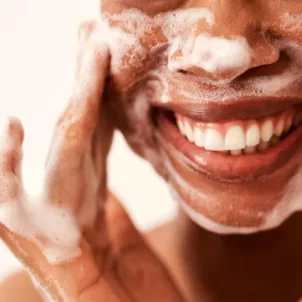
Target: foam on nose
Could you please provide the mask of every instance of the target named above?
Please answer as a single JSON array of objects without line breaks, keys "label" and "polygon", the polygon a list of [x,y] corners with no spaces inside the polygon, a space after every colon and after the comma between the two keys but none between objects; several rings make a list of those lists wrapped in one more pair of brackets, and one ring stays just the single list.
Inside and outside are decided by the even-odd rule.
[{"label": "foam on nose", "polygon": [[[169,69],[173,71],[182,69],[184,70],[197,67],[212,75],[214,79],[221,80],[231,80],[243,73],[249,68],[252,60],[252,51],[248,43],[244,37],[235,37],[230,39],[221,37],[210,36],[208,33],[204,33],[197,36],[190,35],[184,42],[183,39],[177,38],[173,41],[169,58]],[[176,51],[180,51],[180,55],[175,57],[174,55]]]}]

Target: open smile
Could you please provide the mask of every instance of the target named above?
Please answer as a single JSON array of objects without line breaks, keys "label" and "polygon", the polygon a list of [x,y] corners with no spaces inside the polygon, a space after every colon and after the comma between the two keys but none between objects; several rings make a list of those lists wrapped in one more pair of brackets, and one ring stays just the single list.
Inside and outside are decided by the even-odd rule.
[{"label": "open smile", "polygon": [[215,108],[207,106],[188,106],[182,105],[171,110],[167,108],[159,110],[158,118],[159,140],[164,148],[173,148],[173,154],[183,161],[193,169],[198,172],[204,173],[217,180],[231,182],[253,181],[266,176],[281,168],[294,154],[302,145],[302,107],[297,100],[290,100],[272,101],[265,100],[256,102],[234,102],[229,105]]}]

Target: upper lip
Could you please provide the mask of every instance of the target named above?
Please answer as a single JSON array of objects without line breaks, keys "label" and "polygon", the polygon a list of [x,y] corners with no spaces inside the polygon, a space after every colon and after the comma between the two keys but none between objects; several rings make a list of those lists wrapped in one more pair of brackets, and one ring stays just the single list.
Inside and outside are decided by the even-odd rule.
[{"label": "upper lip", "polygon": [[243,97],[241,98],[225,100],[220,102],[206,102],[190,103],[176,102],[164,103],[156,102],[155,106],[167,110],[177,113],[197,121],[208,123],[220,122],[230,120],[249,120],[262,118],[275,115],[292,107],[302,103],[302,99],[283,97],[284,98],[276,97]]}]

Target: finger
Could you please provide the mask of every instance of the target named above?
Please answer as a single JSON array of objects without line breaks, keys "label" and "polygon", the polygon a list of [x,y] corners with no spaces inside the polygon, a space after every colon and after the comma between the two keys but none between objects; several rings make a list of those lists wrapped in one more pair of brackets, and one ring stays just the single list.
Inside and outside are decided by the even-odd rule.
[{"label": "finger", "polygon": [[82,46],[84,42],[86,42],[95,28],[96,24],[97,23],[93,20],[90,20],[82,22],[78,28],[78,41],[80,46]]},{"label": "finger", "polygon": [[11,173],[18,174],[20,166],[20,163],[22,155],[22,149],[21,149],[24,136],[23,128],[20,121],[17,118],[11,117],[4,122],[0,130],[2,133],[0,137],[0,151],[1,149],[0,165],[1,173],[6,175]]},{"label": "finger", "polygon": [[115,263],[115,268],[114,272],[117,278],[122,284],[122,285],[131,296],[131,300],[138,301],[150,302],[157,301],[178,302],[183,301],[169,273],[159,259],[157,259],[146,243],[143,237],[140,233],[134,226],[130,218],[122,206],[113,195],[107,205],[107,222],[112,251]]},{"label": "finger", "polygon": [[[53,244],[44,245],[45,241],[41,241],[41,230],[44,227],[43,220],[40,225],[33,223],[38,220],[34,216],[39,215],[39,211],[33,211],[32,208],[36,208],[36,204],[27,200],[19,173],[22,155],[22,143],[24,134],[21,123],[16,118],[10,118],[3,128],[3,133],[0,137],[0,237],[6,244],[17,258],[22,262],[31,274],[34,274],[43,285],[55,297],[55,301],[66,301],[66,296],[70,296],[72,302],[76,300],[80,293],[92,284],[98,279],[98,272],[97,265],[91,252],[84,241],[79,242],[78,248],[82,251],[75,259],[72,255],[68,255],[64,249]],[[59,263],[50,263],[49,259],[57,261],[56,257],[64,260]],[[57,219],[52,224],[57,224]]]},{"label": "finger", "polygon": [[81,62],[81,67],[76,79],[72,95],[66,109],[59,119],[56,128],[56,134],[66,139],[65,145],[67,145],[74,143],[78,144],[89,141],[89,140],[94,133],[98,120],[99,111],[107,73],[109,55],[107,47],[103,43],[99,43],[96,39],[90,37],[84,44],[82,52]]},{"label": "finger", "polygon": [[87,42],[90,37],[91,34],[95,28],[95,21],[83,21],[78,28],[78,49],[76,65],[76,73],[74,74],[78,75],[81,69],[83,60],[83,55],[84,51],[83,51],[85,43]]},{"label": "finger", "polygon": [[61,302],[72,301],[78,301],[79,298],[82,292],[86,292],[90,287],[98,281],[99,277],[97,266],[89,249],[82,246],[82,255],[75,260],[59,264],[53,264],[49,263],[46,257],[41,251],[33,242],[28,240],[21,236],[7,230],[7,231],[0,230],[1,239],[3,240],[15,256],[19,259],[40,289],[49,297],[51,301]]},{"label": "finger", "polygon": [[91,155],[92,151],[92,143],[98,122],[100,111],[101,100],[106,78],[109,56],[107,48],[96,39],[89,36],[83,44],[83,51],[81,66],[75,85],[75,88],[66,109],[60,118],[55,129],[46,165],[46,172],[45,189],[51,202],[59,204],[60,207],[66,208],[74,213],[79,211],[88,191],[87,184],[94,185],[95,180],[94,165]]}]

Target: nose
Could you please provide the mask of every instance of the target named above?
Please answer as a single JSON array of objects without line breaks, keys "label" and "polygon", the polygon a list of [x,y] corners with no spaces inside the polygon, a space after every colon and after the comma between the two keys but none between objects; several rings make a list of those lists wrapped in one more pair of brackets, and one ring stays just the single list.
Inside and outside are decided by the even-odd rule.
[{"label": "nose", "polygon": [[168,60],[168,68],[173,71],[184,72],[204,77],[212,81],[227,83],[232,81],[250,69],[273,64],[279,60],[280,54],[279,48],[273,44],[261,27],[263,15],[258,6],[251,1],[245,0],[221,0],[219,1],[201,1],[203,9],[206,2],[214,16],[214,22],[212,26],[205,25],[205,22],[196,23],[195,27],[186,31],[185,36],[177,37],[173,40]]}]

